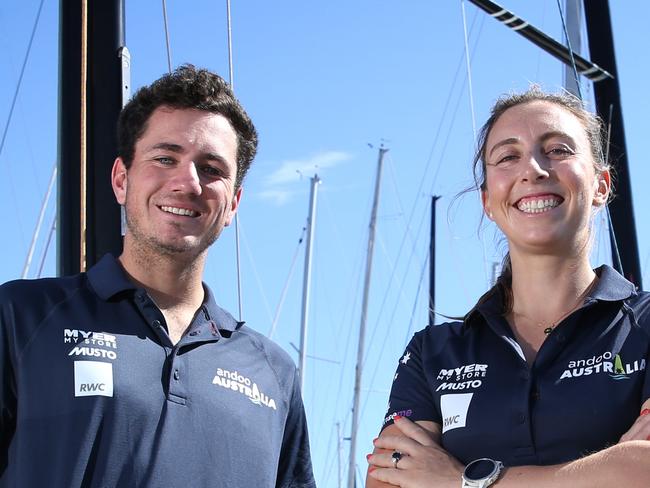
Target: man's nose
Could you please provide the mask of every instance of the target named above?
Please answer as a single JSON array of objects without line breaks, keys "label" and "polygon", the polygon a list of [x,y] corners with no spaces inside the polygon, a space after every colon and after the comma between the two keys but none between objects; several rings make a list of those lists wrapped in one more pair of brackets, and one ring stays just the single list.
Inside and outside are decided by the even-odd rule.
[{"label": "man's nose", "polygon": [[200,178],[195,161],[183,161],[175,167],[171,182],[173,191],[180,191],[199,195],[202,191],[202,188]]}]

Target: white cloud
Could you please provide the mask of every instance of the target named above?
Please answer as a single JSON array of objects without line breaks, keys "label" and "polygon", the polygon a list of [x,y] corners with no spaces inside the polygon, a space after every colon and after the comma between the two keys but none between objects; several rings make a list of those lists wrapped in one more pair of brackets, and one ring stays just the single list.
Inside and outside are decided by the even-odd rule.
[{"label": "white cloud", "polygon": [[351,159],[351,155],[341,151],[326,151],[315,155],[307,159],[289,160],[282,162],[279,168],[268,176],[265,182],[267,186],[273,186],[291,183],[299,181],[301,175],[311,177],[313,173],[318,173],[323,169],[335,166],[347,160]]},{"label": "white cloud", "polygon": [[304,177],[310,177],[317,173],[321,174],[324,169],[333,167],[351,159],[353,155],[340,151],[324,151],[305,159],[287,160],[282,162],[277,169],[266,177],[263,183],[264,189],[257,194],[260,198],[271,201],[278,205],[282,205],[288,202],[294,194],[304,192],[304,188],[295,186]]},{"label": "white cloud", "polygon": [[286,190],[263,190],[265,191],[258,192],[257,196],[265,200],[272,201],[278,205],[282,205],[289,201],[292,196],[295,192]]}]

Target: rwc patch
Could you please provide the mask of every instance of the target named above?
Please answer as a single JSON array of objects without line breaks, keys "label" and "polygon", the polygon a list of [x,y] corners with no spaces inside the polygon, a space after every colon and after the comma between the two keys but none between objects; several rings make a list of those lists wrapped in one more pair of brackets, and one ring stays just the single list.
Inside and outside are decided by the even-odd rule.
[{"label": "rwc patch", "polygon": [[453,429],[465,427],[466,423],[468,410],[474,393],[464,393],[462,394],[447,394],[441,396],[440,401],[443,425],[442,426],[442,434]]},{"label": "rwc patch", "polygon": [[74,361],[74,368],[75,397],[94,396],[100,396],[113,397],[113,378],[112,363],[92,361]]}]

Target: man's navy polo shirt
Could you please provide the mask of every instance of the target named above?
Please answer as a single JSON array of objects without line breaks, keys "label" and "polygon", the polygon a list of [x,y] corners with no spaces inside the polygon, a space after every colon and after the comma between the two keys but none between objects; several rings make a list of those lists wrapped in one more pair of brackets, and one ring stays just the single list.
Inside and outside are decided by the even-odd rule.
[{"label": "man's navy polo shirt", "polygon": [[390,425],[395,415],[434,422],[442,426],[442,446],[464,464],[483,457],[501,460],[507,465],[548,465],[566,462],[617,443],[638,417],[642,403],[650,397],[650,376],[646,372],[646,364],[650,356],[650,293],[636,293],[633,285],[609,267],[603,266],[597,270],[600,279],[583,306],[561,322],[549,335],[541,347],[532,366],[528,365],[502,313],[501,295],[497,293],[471,313],[466,321],[427,328],[415,334],[398,364],[384,426]]},{"label": "man's navy polo shirt", "polygon": [[285,352],[220,309],[206,286],[206,299],[182,339],[174,347],[166,333],[164,317],[145,291],[133,286],[114,257],[106,256],[86,274],[66,278],[10,282],[0,288],[0,487],[314,487],[306,426],[295,366]]}]

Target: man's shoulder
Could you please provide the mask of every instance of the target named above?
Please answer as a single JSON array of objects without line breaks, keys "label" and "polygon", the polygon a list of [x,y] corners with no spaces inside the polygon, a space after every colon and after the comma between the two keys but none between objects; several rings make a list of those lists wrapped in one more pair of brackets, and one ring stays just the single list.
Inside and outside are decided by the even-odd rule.
[{"label": "man's shoulder", "polygon": [[266,355],[269,361],[284,368],[295,369],[295,363],[284,349],[272,340],[248,326],[244,324],[238,329],[237,333],[249,339],[260,352]]},{"label": "man's shoulder", "polygon": [[27,279],[20,279],[6,282],[0,286],[0,307],[9,303],[25,303],[31,306],[37,306],[54,301],[63,300],[75,293],[78,289],[84,285],[85,279],[83,274],[70,276],[53,278]]}]

